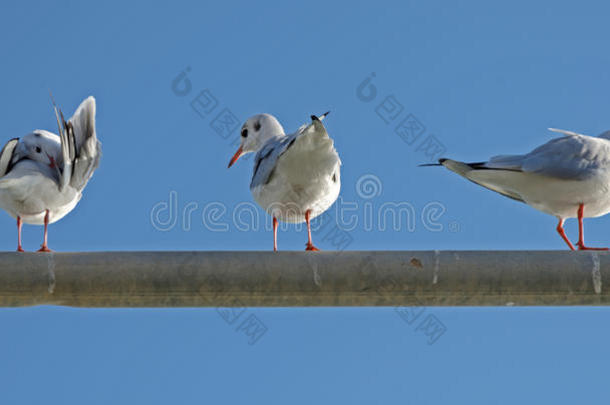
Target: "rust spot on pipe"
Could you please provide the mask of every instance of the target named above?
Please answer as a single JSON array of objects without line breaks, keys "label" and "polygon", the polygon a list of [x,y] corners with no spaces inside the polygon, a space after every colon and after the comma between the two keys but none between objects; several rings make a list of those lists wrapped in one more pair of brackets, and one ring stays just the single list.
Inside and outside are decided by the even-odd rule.
[{"label": "rust spot on pipe", "polygon": [[421,269],[423,268],[422,262],[418,259],[417,258],[413,258],[410,260],[410,264],[414,267]]}]

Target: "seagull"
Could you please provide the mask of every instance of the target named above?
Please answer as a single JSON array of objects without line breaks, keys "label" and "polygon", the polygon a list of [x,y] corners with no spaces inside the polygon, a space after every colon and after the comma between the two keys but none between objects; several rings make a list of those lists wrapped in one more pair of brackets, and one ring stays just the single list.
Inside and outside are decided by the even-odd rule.
[{"label": "seagull", "polygon": [[286,135],[282,126],[274,116],[267,114],[259,114],[251,117],[242,125],[240,146],[230,161],[229,168],[243,155],[252,152],[256,152],[250,189],[256,202],[273,218],[274,251],[277,251],[277,232],[278,220],[289,223],[299,223],[306,222],[308,234],[307,251],[319,251],[312,243],[310,220],[326,211],[337,200],[340,189],[340,168],[341,162],[333,143],[321,121],[329,112],[318,117],[312,114],[310,124],[303,125],[294,134]]},{"label": "seagull", "polygon": [[556,230],[572,251],[576,249],[566,235],[563,226],[565,219],[577,217],[579,228],[578,250],[609,250],[605,248],[592,248],[586,246],[584,240],[583,219],[602,216],[610,212],[610,130],[595,137],[549,127],[550,131],[565,135],[554,139],[523,155],[505,155],[495,156],[485,162],[467,163],[449,159],[440,159],[438,164],[427,164],[422,166],[443,166],[477,184],[515,200],[525,203],[538,210],[556,217],[559,221]]},{"label": "seagull", "polygon": [[44,225],[44,240],[39,252],[51,252],[48,246],[48,225],[57,221],[73,210],[82,196],[82,192],[94,171],[98,167],[101,154],[101,143],[96,139],[95,122],[96,105],[94,97],[88,97],[80,105],[72,117],[66,122],[63,115],[52,101],[59,129],[59,136],[45,130],[36,130],[22,137],[9,140],[0,152],[0,207],[17,220],[18,236],[18,244],[17,251],[23,252],[21,241],[22,223]]}]

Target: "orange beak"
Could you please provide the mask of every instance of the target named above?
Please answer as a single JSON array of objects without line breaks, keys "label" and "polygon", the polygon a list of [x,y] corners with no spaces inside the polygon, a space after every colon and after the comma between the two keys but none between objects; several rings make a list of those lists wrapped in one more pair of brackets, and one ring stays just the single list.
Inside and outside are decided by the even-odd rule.
[{"label": "orange beak", "polygon": [[232,158],[228,165],[228,169],[229,168],[238,160],[241,155],[243,151],[241,146],[240,146]]}]

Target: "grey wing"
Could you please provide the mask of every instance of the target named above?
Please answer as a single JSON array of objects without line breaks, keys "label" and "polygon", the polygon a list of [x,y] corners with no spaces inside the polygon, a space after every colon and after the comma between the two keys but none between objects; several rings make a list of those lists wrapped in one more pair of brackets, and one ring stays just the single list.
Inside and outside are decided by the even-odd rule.
[{"label": "grey wing", "polygon": [[608,158],[610,151],[607,140],[593,138],[576,134],[554,139],[524,155],[504,155],[492,157],[488,162],[466,163],[441,158],[440,164],[482,186],[519,201],[524,201],[515,190],[515,185],[522,181],[526,181],[528,175],[539,174],[560,179],[573,180],[582,180],[594,175],[599,168],[610,164]]},{"label": "grey wing", "polygon": [[279,158],[293,143],[298,135],[298,133],[277,139],[273,139],[267,142],[263,148],[256,154],[254,162],[254,168],[253,175],[250,186],[251,189],[268,183],[276,167]]},{"label": "grey wing", "polygon": [[325,113],[320,118],[313,116],[310,124],[303,125],[293,134],[277,139],[270,140],[255,156],[255,163],[253,175],[250,187],[251,189],[261,185],[267,184],[271,178],[277,165],[279,158],[291,148],[296,143],[301,142],[312,136],[318,136],[332,142],[329,137],[324,126],[320,121],[329,113]]},{"label": "grey wing", "polygon": [[11,167],[11,162],[13,157],[13,153],[19,142],[19,138],[13,138],[7,142],[7,143],[0,152],[0,177],[2,177],[8,173]]},{"label": "grey wing", "polygon": [[503,170],[522,171],[523,160],[524,160],[525,155],[499,155],[491,158],[488,162],[478,164],[485,168],[492,169]]},{"label": "grey wing", "polygon": [[554,139],[541,146],[524,156],[522,170],[526,172],[535,173],[568,180],[581,180],[586,179],[594,175],[599,168],[607,167],[610,163],[610,146],[606,140],[582,135],[571,135]]},{"label": "grey wing", "polygon": [[332,142],[321,120],[328,116],[328,112],[318,117],[311,115],[311,123],[303,125],[293,134],[271,140],[255,155],[255,163],[253,175],[250,187],[251,189],[268,183],[273,175],[278,163],[279,158],[285,153],[296,143],[311,141],[315,143],[316,141],[329,142],[332,147]]},{"label": "grey wing", "polygon": [[473,164],[480,169],[489,169],[519,171],[526,173],[534,173],[562,179],[582,180],[594,175],[595,171],[601,167],[610,164],[610,146],[605,140],[593,138],[585,135],[574,134],[552,140],[542,145],[525,155],[506,155],[494,156],[488,162]]},{"label": "grey wing", "polygon": [[101,155],[101,143],[97,140],[95,126],[96,103],[94,98],[90,96],[82,102],[70,120],[66,123],[62,114],[61,117],[60,133],[63,165],[62,175],[60,179],[60,190],[63,190],[68,184],[77,190],[82,191],[95,170],[98,166]]}]

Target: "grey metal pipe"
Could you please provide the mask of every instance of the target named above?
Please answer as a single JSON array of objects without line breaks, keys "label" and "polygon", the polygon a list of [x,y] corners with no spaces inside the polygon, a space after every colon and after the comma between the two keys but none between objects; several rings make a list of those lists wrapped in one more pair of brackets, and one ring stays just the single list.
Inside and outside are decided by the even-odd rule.
[{"label": "grey metal pipe", "polygon": [[610,280],[610,254],[597,252],[537,251],[380,251],[313,252],[103,252],[81,253],[0,253],[0,306],[10,307],[48,304],[81,307],[193,307],[226,306],[286,307],[295,306],[434,306],[543,305],[607,305],[610,301],[610,288],[604,286],[604,280]]}]

